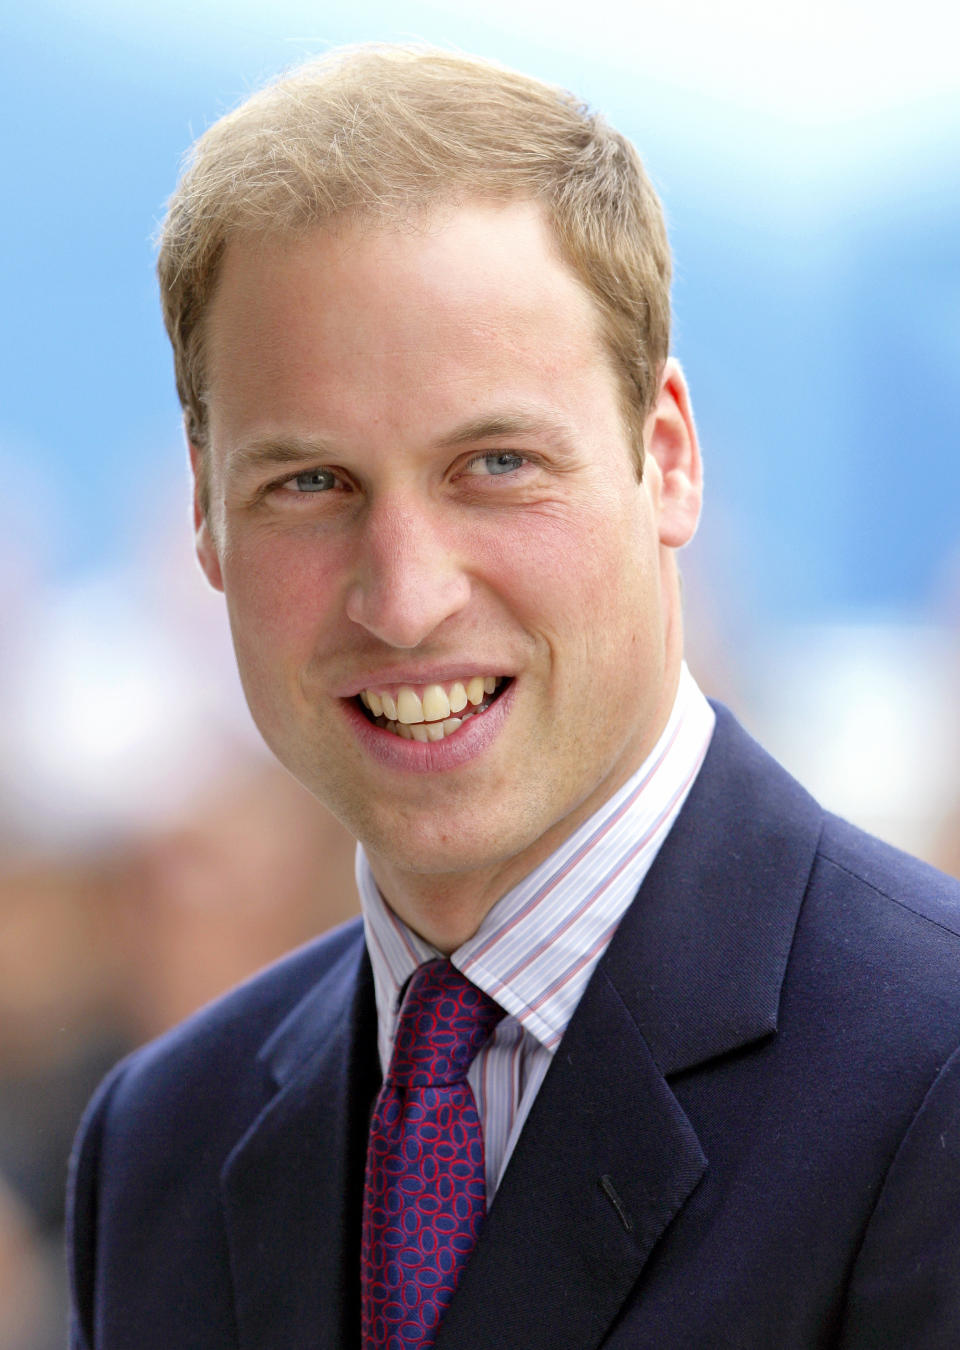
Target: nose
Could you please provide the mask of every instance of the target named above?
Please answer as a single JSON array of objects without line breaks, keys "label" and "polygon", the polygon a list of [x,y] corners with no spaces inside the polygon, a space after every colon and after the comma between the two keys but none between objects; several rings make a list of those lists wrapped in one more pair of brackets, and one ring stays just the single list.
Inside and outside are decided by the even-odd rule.
[{"label": "nose", "polygon": [[413,649],[423,643],[443,622],[463,609],[470,598],[470,582],[448,532],[441,530],[427,507],[405,501],[375,503],[369,507],[359,545],[354,574],[347,593],[346,610],[348,617],[382,642],[394,648]]}]

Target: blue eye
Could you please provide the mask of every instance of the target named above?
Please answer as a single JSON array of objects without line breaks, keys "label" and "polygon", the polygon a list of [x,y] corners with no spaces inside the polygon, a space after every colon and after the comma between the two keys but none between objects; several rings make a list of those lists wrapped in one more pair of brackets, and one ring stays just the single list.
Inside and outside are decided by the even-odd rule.
[{"label": "blue eye", "polygon": [[284,483],[284,488],[289,491],[308,493],[323,492],[328,491],[336,486],[336,480],[334,474],[325,468],[302,473]]},{"label": "blue eye", "polygon": [[485,473],[492,476],[514,472],[521,467],[525,461],[523,456],[512,452],[500,452],[481,456],[472,462],[470,467],[472,472],[481,473],[480,465]]}]

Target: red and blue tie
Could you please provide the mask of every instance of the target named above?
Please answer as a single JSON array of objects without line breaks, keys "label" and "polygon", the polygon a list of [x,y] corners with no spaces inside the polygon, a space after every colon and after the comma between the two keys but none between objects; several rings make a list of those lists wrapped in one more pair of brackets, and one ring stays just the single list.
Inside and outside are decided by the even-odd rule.
[{"label": "red and blue tie", "polygon": [[470,1064],[505,1013],[445,959],[422,964],[411,979],[402,1008],[391,1063],[374,1110],[368,1146],[363,1217],[362,1268],[363,1350],[429,1350],[465,1263],[474,1246],[486,1212],[483,1136],[473,1094],[465,1078]]}]

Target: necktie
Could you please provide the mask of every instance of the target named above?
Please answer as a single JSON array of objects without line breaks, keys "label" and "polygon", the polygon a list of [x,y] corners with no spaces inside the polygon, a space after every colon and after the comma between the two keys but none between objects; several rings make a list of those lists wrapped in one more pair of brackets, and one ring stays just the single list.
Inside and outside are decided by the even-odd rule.
[{"label": "necktie", "polygon": [[475,1101],[465,1076],[472,1061],[504,1012],[445,959],[423,964],[412,977],[401,1012],[391,1063],[374,1110],[369,1137],[363,1217],[362,1266],[363,1350],[428,1350],[457,1283],[460,1272],[475,1244],[486,1210],[483,1139]]}]

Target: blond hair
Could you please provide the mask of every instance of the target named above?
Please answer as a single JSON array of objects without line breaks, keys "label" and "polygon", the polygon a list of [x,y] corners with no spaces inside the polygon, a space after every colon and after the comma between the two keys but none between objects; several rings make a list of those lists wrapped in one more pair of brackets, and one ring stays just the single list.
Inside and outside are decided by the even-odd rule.
[{"label": "blond hair", "polygon": [[206,491],[203,464],[208,432],[205,402],[204,321],[226,245],[237,233],[289,236],[351,218],[396,223],[436,203],[472,198],[536,200],[543,206],[563,257],[596,302],[602,334],[620,382],[625,420],[642,470],[642,426],[655,401],[669,344],[671,264],[662,208],[632,144],[568,92],[476,58],[425,47],[370,45],[336,50],[277,79],[213,125],[194,145],[161,229],[158,271],[166,328],[173,347],[177,387],[190,440],[201,452],[201,497]]}]

